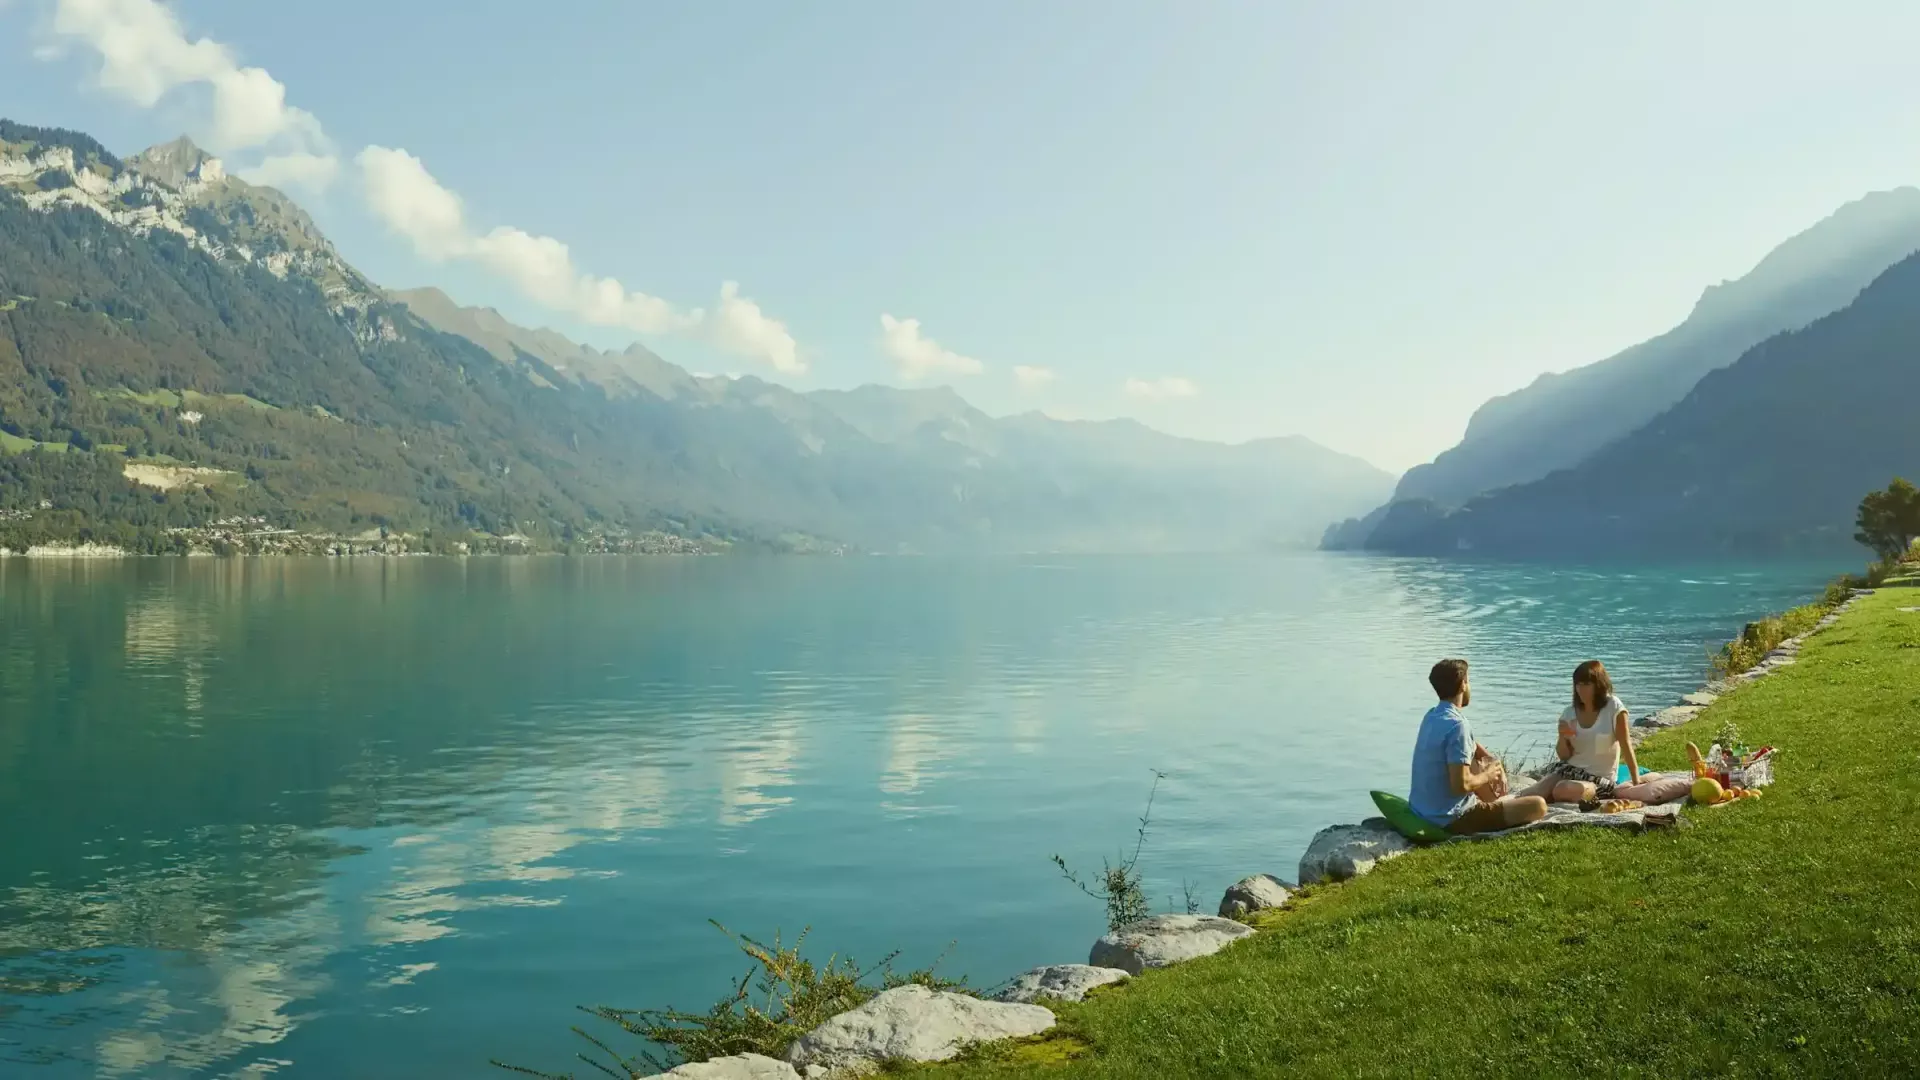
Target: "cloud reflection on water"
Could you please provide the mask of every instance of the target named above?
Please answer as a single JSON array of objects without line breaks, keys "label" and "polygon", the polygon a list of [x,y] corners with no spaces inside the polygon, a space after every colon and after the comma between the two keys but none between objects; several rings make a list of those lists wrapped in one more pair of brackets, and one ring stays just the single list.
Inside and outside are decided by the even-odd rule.
[{"label": "cloud reflection on water", "polygon": [[[1183,773],[1156,811],[1156,860],[1170,872],[1267,855],[1290,842],[1288,806],[1377,784],[1381,760],[1395,768],[1426,663],[1452,650],[1478,656],[1476,716],[1496,731],[1522,731],[1562,693],[1563,654],[1600,653],[1636,691],[1690,676],[1677,647],[1732,616],[1660,608],[1660,581],[1347,559],[1299,585],[1268,564],[1085,564],[1085,572],[1033,574],[900,563],[679,565],[655,561],[155,561],[81,574],[0,566],[0,813],[46,822],[0,855],[0,1039],[74,1067],[49,1076],[301,1072],[317,1047],[371,1017],[414,1016],[447,1039],[525,1020],[525,1008],[471,952],[511,931],[543,946],[593,949],[582,936],[612,932],[647,981],[675,975],[648,965],[684,928],[650,926],[651,912],[722,851],[745,853],[810,888],[809,858],[830,861],[848,889],[871,889],[875,876],[952,890],[953,847],[970,845],[971,873],[1002,872],[1008,850],[979,836],[1033,808],[1059,828],[1127,829],[1151,766]],[[1304,734],[1324,730],[1362,744],[1334,759]],[[955,913],[924,896],[892,907],[936,922]],[[616,931],[577,926],[584,908],[621,921]],[[1251,836],[1243,818],[1258,803],[1276,817]]]}]

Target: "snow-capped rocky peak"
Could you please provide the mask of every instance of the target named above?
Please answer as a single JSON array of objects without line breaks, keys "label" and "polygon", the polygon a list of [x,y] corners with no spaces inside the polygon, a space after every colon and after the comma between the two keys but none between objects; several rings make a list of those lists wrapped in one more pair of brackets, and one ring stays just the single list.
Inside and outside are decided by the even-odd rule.
[{"label": "snow-capped rocky peak", "polygon": [[[396,332],[388,319],[368,321],[368,310],[381,299],[377,290],[340,257],[304,211],[276,189],[254,185],[228,173],[222,162],[184,137],[139,152],[122,162],[96,149],[77,154],[74,146],[48,140],[0,142],[0,189],[16,192],[30,208],[47,212],[64,207],[88,210],[143,237],[158,231],[173,233],[217,260],[254,264],[283,279],[293,274],[313,281],[327,297],[333,312],[352,323],[365,342],[388,338]],[[16,128],[34,134],[61,134]]]}]

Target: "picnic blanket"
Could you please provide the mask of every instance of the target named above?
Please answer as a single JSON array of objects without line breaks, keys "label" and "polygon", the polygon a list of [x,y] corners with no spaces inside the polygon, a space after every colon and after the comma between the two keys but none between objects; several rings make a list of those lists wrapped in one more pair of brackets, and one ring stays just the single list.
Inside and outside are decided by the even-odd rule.
[{"label": "picnic blanket", "polygon": [[[1637,831],[1677,825],[1682,808],[1687,804],[1687,796],[1683,794],[1674,800],[1637,809],[1612,813],[1584,812],[1575,804],[1551,803],[1546,817],[1534,822],[1504,830],[1453,837],[1450,842],[1496,838],[1534,830],[1585,827],[1619,828]],[[1642,780],[1647,780],[1689,775],[1684,773],[1647,774]]]},{"label": "picnic blanket", "polygon": [[1682,798],[1668,803],[1613,813],[1583,812],[1574,804],[1550,804],[1547,816],[1537,821],[1505,830],[1452,837],[1448,842],[1479,840],[1501,837],[1534,830],[1585,827],[1619,828],[1636,831],[1676,825],[1686,800]]}]

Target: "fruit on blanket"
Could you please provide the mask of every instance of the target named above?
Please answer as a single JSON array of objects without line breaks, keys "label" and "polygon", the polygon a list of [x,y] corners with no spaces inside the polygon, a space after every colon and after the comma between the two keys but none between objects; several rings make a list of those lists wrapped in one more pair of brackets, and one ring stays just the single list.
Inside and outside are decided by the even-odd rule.
[{"label": "fruit on blanket", "polygon": [[1725,790],[1717,780],[1711,777],[1699,777],[1694,783],[1691,790],[1692,801],[1705,805],[1718,803],[1727,797]]}]

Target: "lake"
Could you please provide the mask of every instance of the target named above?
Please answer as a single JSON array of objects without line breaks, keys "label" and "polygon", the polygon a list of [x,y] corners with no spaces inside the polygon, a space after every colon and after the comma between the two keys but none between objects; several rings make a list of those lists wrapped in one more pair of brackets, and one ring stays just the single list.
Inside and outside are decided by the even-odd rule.
[{"label": "lake", "polygon": [[1101,906],[1062,880],[1051,854],[1089,873],[1131,841],[1156,771],[1163,773],[1141,864],[1157,907],[1181,906],[1184,881],[1210,914],[1227,884],[1254,871],[1289,878],[1315,830],[1372,814],[1368,788],[1402,789],[1432,661],[1457,654],[1473,662],[1475,731],[1494,750],[1547,743],[1576,662],[1600,656],[1635,714],[1668,704],[1703,680],[1709,648],[1757,615],[1801,602],[1847,565],[1539,567],[1301,554],[1235,557],[859,559],[0,560],[0,1073],[38,1077],[405,1077],[494,1074],[489,1057],[557,1071],[573,1067],[575,1004],[707,1009],[746,967],[709,918],[757,938],[812,927],[808,945],[874,962],[887,953],[989,986],[1039,963],[1080,962],[1105,925]]}]

